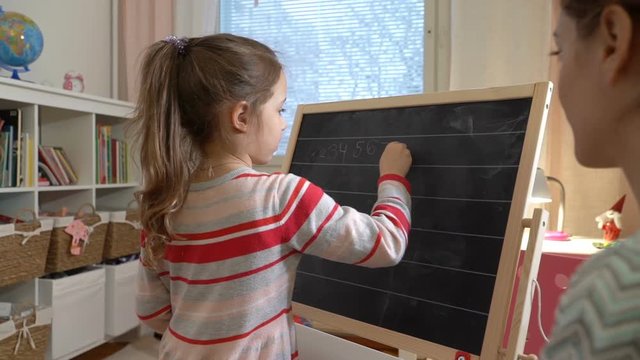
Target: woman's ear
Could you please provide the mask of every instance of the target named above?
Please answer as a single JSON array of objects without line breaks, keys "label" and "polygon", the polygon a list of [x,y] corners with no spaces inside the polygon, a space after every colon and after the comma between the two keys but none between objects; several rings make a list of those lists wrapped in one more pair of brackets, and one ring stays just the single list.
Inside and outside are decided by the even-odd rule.
[{"label": "woman's ear", "polygon": [[249,104],[245,101],[241,101],[233,105],[231,109],[231,124],[233,130],[242,133],[247,133],[249,126]]},{"label": "woman's ear", "polygon": [[604,73],[609,84],[613,84],[619,80],[630,64],[630,60],[632,55],[633,26],[633,22],[629,14],[624,8],[619,5],[609,5],[604,8],[600,18],[600,32],[603,42],[603,49],[602,56]]}]

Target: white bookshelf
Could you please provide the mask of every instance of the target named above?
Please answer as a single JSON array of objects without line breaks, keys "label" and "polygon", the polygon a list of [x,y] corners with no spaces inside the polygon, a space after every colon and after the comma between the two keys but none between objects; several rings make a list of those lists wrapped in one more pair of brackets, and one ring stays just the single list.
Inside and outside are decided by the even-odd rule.
[{"label": "white bookshelf", "polygon": [[[22,114],[22,129],[30,134],[33,140],[32,145],[34,186],[0,187],[0,214],[13,217],[22,209],[32,209],[36,214],[42,211],[57,211],[63,206],[74,212],[84,204],[90,203],[99,211],[114,211],[125,210],[138,188],[139,173],[129,146],[128,182],[115,184],[98,184],[96,178],[96,132],[99,125],[112,125],[112,138],[132,143],[126,130],[134,109],[131,103],[63,90],[6,78],[0,78],[0,109],[20,109]],[[109,307],[105,307],[104,298],[111,296],[104,291],[114,285],[105,274],[105,270],[118,272],[119,267],[126,268],[136,264],[115,265],[114,271],[107,266],[93,268],[89,271],[59,279],[33,279],[0,288],[0,301],[49,306],[53,307],[53,332],[49,344],[47,359],[67,359],[109,340],[113,335],[106,335],[104,321],[92,322],[86,320],[106,313],[106,319],[110,320]],[[59,146],[64,149],[78,177],[78,184],[67,186],[39,186],[37,180],[38,144],[46,146]],[[127,277],[126,284],[121,280],[115,285],[128,290],[132,285],[132,277]],[[127,291],[128,299],[122,298],[129,308],[133,299]],[[66,292],[59,289],[76,286],[75,290]]]},{"label": "white bookshelf", "polygon": [[37,176],[37,145],[52,146],[62,146],[79,178],[77,185],[65,186],[37,186],[37,180],[33,187],[0,187],[0,214],[12,216],[19,210],[25,208],[37,211],[54,211],[64,206],[73,211],[84,204],[90,203],[100,210],[123,210],[132,198],[137,186],[138,170],[131,158],[128,164],[129,182],[121,184],[96,184],[96,129],[99,124],[112,125],[112,137],[131,142],[126,131],[128,122],[133,112],[133,105],[129,103],[85,94],[81,94],[11,79],[0,78],[0,109],[21,109],[23,131],[29,132],[33,139],[31,154],[35,157],[32,170]]}]

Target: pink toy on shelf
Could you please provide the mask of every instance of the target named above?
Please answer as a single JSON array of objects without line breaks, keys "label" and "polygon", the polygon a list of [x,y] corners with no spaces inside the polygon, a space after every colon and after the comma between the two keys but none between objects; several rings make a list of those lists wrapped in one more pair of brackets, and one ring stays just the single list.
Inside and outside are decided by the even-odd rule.
[{"label": "pink toy on shelf", "polygon": [[84,92],[85,87],[84,84],[84,80],[83,75],[77,72],[73,71],[68,71],[64,76],[63,89],[76,92]]}]

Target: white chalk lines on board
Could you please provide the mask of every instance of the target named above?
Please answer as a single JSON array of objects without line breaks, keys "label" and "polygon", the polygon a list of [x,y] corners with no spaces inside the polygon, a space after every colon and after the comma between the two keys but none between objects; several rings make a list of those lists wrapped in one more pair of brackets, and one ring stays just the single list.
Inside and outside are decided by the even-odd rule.
[{"label": "white chalk lines on board", "polygon": [[[511,203],[511,200],[503,200],[481,199],[455,198],[441,197],[435,197],[423,196],[411,195],[411,199],[422,199],[439,200],[454,201],[477,202],[505,203]],[[377,196],[376,193],[365,192],[343,191],[336,190],[324,189],[324,192],[328,194],[334,193],[343,194],[362,195]]]},{"label": "white chalk lines on board", "polygon": [[503,240],[505,238],[504,237],[492,235],[475,234],[469,233],[454,232],[429,229],[425,229],[412,227],[411,230],[426,232],[438,233],[442,234],[455,235],[473,237],[479,237],[486,238]]},{"label": "white chalk lines on board", "polygon": [[[416,168],[518,168],[518,165],[411,165],[411,167]],[[348,163],[318,163],[296,162],[295,161],[291,162],[292,165],[323,166],[349,166],[372,167],[377,167],[380,165],[378,163],[374,164]]]},{"label": "white chalk lines on board", "polygon": [[405,135],[382,135],[376,136],[336,137],[298,137],[296,141],[332,140],[349,140],[372,139],[390,139],[413,138],[438,137],[468,136],[487,136],[502,135],[525,134],[525,131],[513,131],[509,132],[495,132],[473,133],[460,133],[438,134]]},{"label": "white chalk lines on board", "polygon": [[309,273],[298,269],[297,272],[303,274],[314,277],[350,285],[357,287],[364,288],[397,296],[410,299],[421,302],[429,303],[445,307],[456,309],[462,311],[478,314],[484,316],[488,316],[488,313],[469,309],[440,302],[421,298],[404,294],[394,292],[364,285],[356,283],[324,276],[317,274],[313,273]]},{"label": "white chalk lines on board", "polygon": [[427,263],[413,261],[405,260],[403,258],[402,262],[416,265],[425,266],[442,269],[447,270],[455,271],[457,272],[461,272],[478,275],[490,277],[494,277],[495,279],[496,275],[495,274],[479,272],[475,271],[457,268],[438,265]]}]

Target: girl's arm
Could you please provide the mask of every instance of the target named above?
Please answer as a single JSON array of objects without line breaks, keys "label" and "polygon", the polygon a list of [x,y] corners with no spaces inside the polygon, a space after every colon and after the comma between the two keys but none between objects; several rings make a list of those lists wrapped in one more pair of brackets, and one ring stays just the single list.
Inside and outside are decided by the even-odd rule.
[{"label": "girl's arm", "polygon": [[170,294],[167,286],[163,283],[162,278],[168,279],[168,272],[159,272],[151,268],[144,264],[144,249],[142,249],[140,257],[137,281],[136,309],[138,317],[143,323],[157,332],[163,333],[168,326],[172,315],[170,298]]},{"label": "girl's arm", "polygon": [[344,263],[350,263],[370,267],[381,267],[395,265],[401,260],[407,245],[410,222],[410,188],[406,179],[398,175],[383,175],[378,182],[378,199],[370,214],[361,213],[350,207],[341,206],[319,188],[305,179],[292,175],[287,175],[281,194],[292,205],[289,210],[285,204],[282,211],[290,213],[285,215],[283,225],[284,233],[292,247],[301,252]]}]

